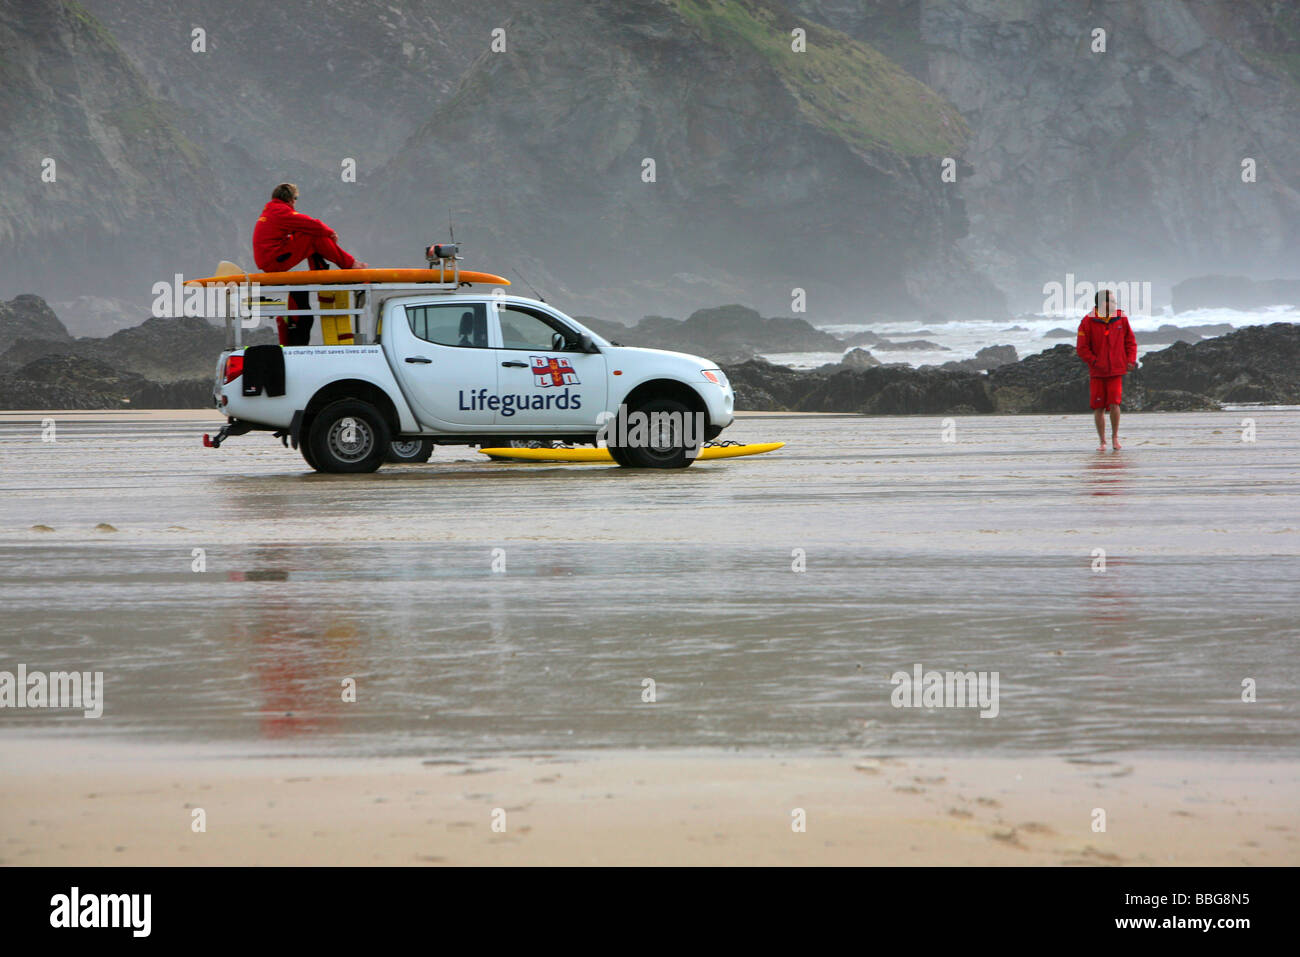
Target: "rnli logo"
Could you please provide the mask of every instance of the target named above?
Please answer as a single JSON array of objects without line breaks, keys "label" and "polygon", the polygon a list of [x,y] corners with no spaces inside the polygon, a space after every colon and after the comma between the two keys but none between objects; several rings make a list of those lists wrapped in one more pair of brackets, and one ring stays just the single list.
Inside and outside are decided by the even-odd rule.
[{"label": "rnli logo", "polygon": [[568,359],[552,357],[536,356],[531,356],[531,364],[536,386],[541,387],[572,385],[581,384]]}]

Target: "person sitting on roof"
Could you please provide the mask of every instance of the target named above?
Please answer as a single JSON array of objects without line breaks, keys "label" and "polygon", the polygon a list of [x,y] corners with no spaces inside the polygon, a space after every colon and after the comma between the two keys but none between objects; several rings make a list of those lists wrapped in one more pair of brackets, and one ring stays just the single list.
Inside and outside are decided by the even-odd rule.
[{"label": "person sitting on roof", "polygon": [[[274,190],[255,225],[253,233],[253,253],[257,268],[264,272],[281,272],[291,270],[306,258],[311,269],[328,269],[327,260],[344,269],[367,268],[367,264],[358,261],[337,243],[337,233],[324,222],[297,211],[295,205],[300,192],[294,183],[280,183]],[[280,345],[307,345],[315,321],[312,316],[277,317]],[[310,303],[305,293],[290,293],[290,304],[293,309],[308,309]]]},{"label": "person sitting on roof", "polygon": [[337,233],[324,222],[297,211],[294,206],[299,196],[299,189],[293,183],[281,183],[273,190],[271,199],[265,206],[255,225],[253,235],[253,253],[257,268],[264,272],[289,271],[315,253],[343,269],[367,268],[366,264],[358,261],[337,243]]}]

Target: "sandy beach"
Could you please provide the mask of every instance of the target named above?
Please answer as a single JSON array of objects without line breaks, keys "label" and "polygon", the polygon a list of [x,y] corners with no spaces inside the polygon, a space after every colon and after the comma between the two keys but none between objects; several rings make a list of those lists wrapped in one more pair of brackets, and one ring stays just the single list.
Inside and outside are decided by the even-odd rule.
[{"label": "sandy beach", "polygon": [[[637,865],[1294,865],[1300,863],[1295,812],[1300,764],[1203,762],[1154,758],[1077,763],[1048,759],[919,759],[673,752],[537,755],[449,761],[207,757],[85,743],[8,740],[0,751],[0,816],[6,832],[0,862],[9,865],[359,865]],[[193,831],[195,809],[204,811],[206,832]],[[1106,811],[1106,831],[1092,829],[1098,808]],[[806,831],[794,831],[796,809],[805,812]]]}]

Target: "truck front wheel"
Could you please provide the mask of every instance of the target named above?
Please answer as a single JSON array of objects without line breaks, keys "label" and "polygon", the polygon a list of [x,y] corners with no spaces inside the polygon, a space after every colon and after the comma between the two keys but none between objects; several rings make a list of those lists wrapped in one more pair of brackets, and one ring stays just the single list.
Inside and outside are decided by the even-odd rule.
[{"label": "truck front wheel", "polygon": [[353,399],[343,399],[331,403],[313,417],[308,438],[312,460],[320,471],[335,473],[366,473],[378,470],[389,450],[390,430],[382,415],[369,403]]},{"label": "truck front wheel", "polygon": [[667,469],[688,467],[694,462],[700,439],[696,437],[688,443],[688,435],[694,434],[691,410],[684,404],[672,398],[656,398],[641,402],[627,412],[627,423],[616,423],[611,437],[626,436],[628,440],[621,446],[612,441],[608,443],[611,456],[622,467]]}]

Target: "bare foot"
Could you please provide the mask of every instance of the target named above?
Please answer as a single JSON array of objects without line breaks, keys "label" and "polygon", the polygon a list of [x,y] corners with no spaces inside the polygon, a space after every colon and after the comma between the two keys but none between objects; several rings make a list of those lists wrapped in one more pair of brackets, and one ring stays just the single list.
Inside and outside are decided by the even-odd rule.
[{"label": "bare foot", "polygon": [[1120,450],[1122,447],[1116,435],[1112,440],[1112,445],[1115,450]]},{"label": "bare foot", "polygon": [[1101,440],[1097,450],[1100,451],[1105,451],[1107,447],[1104,439]]}]

